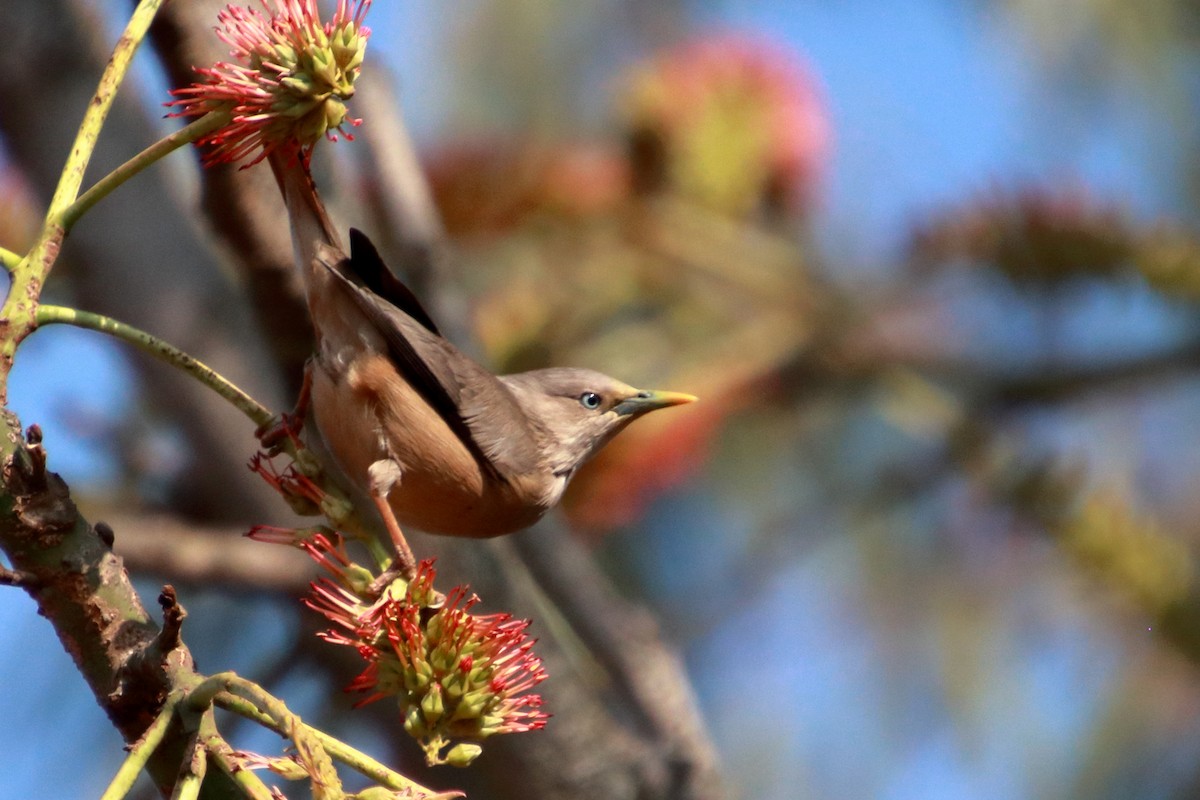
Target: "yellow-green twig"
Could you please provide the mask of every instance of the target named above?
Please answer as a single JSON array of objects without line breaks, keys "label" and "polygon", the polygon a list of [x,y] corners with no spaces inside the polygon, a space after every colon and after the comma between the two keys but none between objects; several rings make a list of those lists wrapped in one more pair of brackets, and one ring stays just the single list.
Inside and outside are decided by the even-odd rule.
[{"label": "yellow-green twig", "polygon": [[172,800],[198,800],[201,788],[207,769],[207,759],[208,751],[197,732],[188,742],[184,755],[184,761],[171,796]]},{"label": "yellow-green twig", "polygon": [[55,218],[75,200],[98,136],[118,90],[129,68],[133,55],[145,36],[154,17],[164,0],[142,0],[133,13],[104,71],[92,101],[88,106],[49,207],[49,217]]},{"label": "yellow-green twig", "polygon": [[[329,756],[381,785],[394,790],[410,790],[427,795],[433,799],[443,796],[392,770],[374,759],[339,740],[317,729],[304,725],[307,732],[320,742]],[[277,726],[270,716],[258,709],[256,705],[243,697],[228,693],[215,695],[214,701],[216,705],[265,726],[285,736],[289,735],[288,731]],[[457,797],[460,793],[446,793],[444,797]]]},{"label": "yellow-green twig", "polygon": [[127,796],[146,763],[162,741],[173,718],[179,699],[178,695],[170,695],[157,716],[138,741],[132,745],[129,754],[108,787],[102,795],[100,800],[119,800]]},{"label": "yellow-green twig", "polygon": [[216,697],[228,694],[238,697],[250,704],[258,714],[267,719],[270,727],[292,740],[297,758],[308,773],[314,787],[321,786],[331,796],[339,796],[341,782],[329,754],[315,731],[289,710],[283,702],[258,685],[231,672],[225,672],[207,677],[191,690],[185,702],[190,709],[197,711],[210,709]]},{"label": "yellow-green twig", "polygon": [[261,779],[250,769],[245,766],[224,739],[216,730],[215,724],[212,720],[212,714],[208,712],[203,719],[201,726],[201,734],[205,739],[207,751],[216,764],[238,787],[251,800],[272,800],[276,797]]},{"label": "yellow-green twig", "polygon": [[22,259],[20,255],[4,248],[0,247],[0,262],[6,270],[10,272],[15,269]]},{"label": "yellow-green twig", "polygon": [[126,181],[169,153],[182,146],[195,141],[205,134],[228,122],[231,114],[225,111],[209,112],[177,131],[157,141],[98,181],[61,213],[61,225],[69,232],[77,220],[100,200]]},{"label": "yellow-green twig", "polygon": [[74,202],[100,132],[117,91],[127,72],[134,53],[146,34],[151,22],[164,0],[141,0],[134,11],[102,75],[96,91],[84,115],[50,203],[42,228],[28,254],[11,265],[5,257],[5,264],[12,276],[12,284],[0,312],[0,325],[6,334],[0,341],[0,405],[7,404],[7,383],[17,346],[36,327],[35,314],[42,285],[55,263],[65,234],[60,215]]},{"label": "yellow-green twig", "polygon": [[53,305],[39,305],[36,314],[37,326],[52,324],[68,324],[105,333],[135,345],[151,355],[188,373],[234,405],[259,427],[272,421],[272,413],[235,385],[206,365],[179,349],[143,331],[103,315]]}]

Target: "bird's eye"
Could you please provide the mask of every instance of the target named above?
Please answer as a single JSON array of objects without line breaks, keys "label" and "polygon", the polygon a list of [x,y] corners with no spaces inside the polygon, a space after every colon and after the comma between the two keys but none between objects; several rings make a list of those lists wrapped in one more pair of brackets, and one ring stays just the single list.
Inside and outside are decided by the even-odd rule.
[{"label": "bird's eye", "polygon": [[598,409],[601,405],[602,399],[598,393],[588,391],[582,394],[579,399],[580,402],[585,408],[593,410]]}]

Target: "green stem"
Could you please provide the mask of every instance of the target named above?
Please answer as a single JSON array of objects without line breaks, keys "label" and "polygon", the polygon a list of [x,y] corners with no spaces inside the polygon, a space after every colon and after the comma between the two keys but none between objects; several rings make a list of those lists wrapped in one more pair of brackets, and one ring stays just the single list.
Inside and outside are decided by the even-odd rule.
[{"label": "green stem", "polygon": [[[205,737],[207,752],[221,770],[234,782],[244,795],[252,800],[273,800],[275,796],[262,780],[250,769],[246,768],[226,741],[216,732],[215,723],[209,722],[211,732],[206,734],[203,726],[202,733]],[[204,718],[211,721],[211,713]]]},{"label": "green stem", "polygon": [[231,672],[224,672],[208,677],[190,692],[185,702],[191,710],[209,709],[217,697],[229,694],[240,698],[250,704],[272,729],[291,739],[298,759],[309,774],[314,787],[321,786],[332,796],[339,796],[341,782],[329,754],[311,728],[287,708],[283,702],[258,685]]},{"label": "green stem", "polygon": [[135,51],[145,36],[154,17],[164,0],[141,0],[132,15],[108,63],[85,113],[51,201],[41,230],[28,254],[13,264],[5,257],[5,266],[11,270],[12,282],[0,313],[0,328],[4,335],[0,339],[0,405],[7,405],[8,380],[17,347],[36,326],[35,314],[43,283],[56,262],[65,233],[60,217],[63,211],[75,201],[88,163],[94,151],[95,145],[116,93],[126,74]]},{"label": "green stem", "polygon": [[[408,790],[436,797],[433,791],[390,769],[381,763],[339,740],[317,729],[304,725],[306,732],[319,741],[329,756],[381,785],[394,790]],[[257,708],[255,704],[242,697],[231,694],[217,694],[214,700],[216,705],[260,724],[286,736],[290,733],[276,725],[272,718]]]},{"label": "green stem", "polygon": [[178,695],[170,695],[156,718],[133,746],[124,762],[103,794],[100,800],[118,800],[127,796],[148,760],[162,741],[173,718],[179,699]]},{"label": "green stem", "polygon": [[188,741],[184,756],[186,761],[176,782],[170,800],[198,800],[201,788],[207,769],[207,750],[203,745],[201,738],[198,733]]},{"label": "green stem", "polygon": [[371,535],[367,535],[360,538],[368,549],[369,554],[375,562],[378,568],[381,572],[385,571],[391,567],[393,562],[394,556],[393,551],[389,551],[376,536]]},{"label": "green stem", "polygon": [[[214,705],[214,700],[220,693],[232,691],[231,687],[249,683],[233,672],[227,671],[206,677],[189,691],[186,699],[187,707],[194,711],[203,711]],[[253,699],[245,696],[240,692],[238,694],[252,704],[263,715],[269,712]],[[254,686],[258,691],[267,694],[261,688]]]},{"label": "green stem", "polygon": [[[171,796],[172,800],[198,800],[203,778],[204,769],[193,771],[189,771],[177,781]],[[201,759],[200,763],[205,763],[204,759]]]},{"label": "green stem", "polygon": [[4,248],[0,247],[0,262],[7,271],[12,272],[22,260],[22,256],[15,253]]},{"label": "green stem", "polygon": [[36,323],[39,327],[51,324],[68,324],[101,332],[135,345],[151,355],[186,372],[230,402],[258,426],[267,425],[272,419],[271,412],[235,385],[207,366],[181,350],[143,331],[103,315],[53,305],[40,305],[36,312]]},{"label": "green stem", "polygon": [[150,165],[182,146],[191,143],[228,122],[230,118],[229,111],[213,111],[203,116],[175,132],[157,141],[98,181],[61,213],[61,225],[68,232],[83,214],[118,187]]},{"label": "green stem", "polygon": [[164,0],[141,0],[131,17],[106,67],[93,98],[88,106],[49,207],[48,219],[54,219],[75,200],[86,169],[102,127],[118,90],[126,75],[133,56],[145,36],[154,17]]}]

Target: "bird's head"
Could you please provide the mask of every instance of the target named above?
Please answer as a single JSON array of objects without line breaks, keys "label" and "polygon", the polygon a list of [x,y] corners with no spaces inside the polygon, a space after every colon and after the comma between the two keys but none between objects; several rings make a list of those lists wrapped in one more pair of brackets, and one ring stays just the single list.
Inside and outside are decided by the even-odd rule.
[{"label": "bird's head", "polygon": [[654,410],[695,401],[696,396],[673,392],[637,389],[599,372],[573,368],[551,368],[504,376],[503,380],[515,394],[536,428],[543,434],[543,458],[555,474],[568,477],[633,420]]}]

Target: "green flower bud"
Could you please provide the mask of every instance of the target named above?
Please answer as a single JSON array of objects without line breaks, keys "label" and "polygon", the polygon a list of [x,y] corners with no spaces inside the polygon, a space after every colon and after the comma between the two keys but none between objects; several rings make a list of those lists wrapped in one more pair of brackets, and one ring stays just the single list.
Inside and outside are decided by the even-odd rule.
[{"label": "green flower bud", "polygon": [[468,766],[471,763],[482,753],[482,748],[480,745],[471,743],[459,743],[449,750],[445,757],[445,762],[451,766],[462,767]]},{"label": "green flower bud", "polygon": [[440,686],[436,683],[431,685],[420,705],[422,713],[429,726],[435,726],[444,714],[445,708],[441,693]]},{"label": "green flower bud", "polygon": [[428,731],[426,727],[419,707],[415,706],[409,708],[405,716],[404,728],[407,733],[414,738],[420,739],[427,735]]}]

